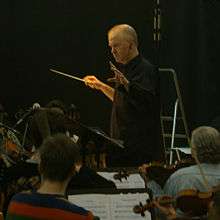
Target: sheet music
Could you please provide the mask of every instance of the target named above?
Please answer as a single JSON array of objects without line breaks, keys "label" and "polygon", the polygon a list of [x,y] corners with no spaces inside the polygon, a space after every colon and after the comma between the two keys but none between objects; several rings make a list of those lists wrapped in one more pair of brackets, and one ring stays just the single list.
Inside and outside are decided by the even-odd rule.
[{"label": "sheet music", "polygon": [[105,178],[114,182],[118,190],[119,189],[124,189],[145,188],[145,184],[143,179],[142,178],[139,174],[130,174],[128,178],[127,176],[127,180],[124,178],[122,178],[122,181],[118,180],[116,180],[112,177],[118,172],[98,172],[98,174]]},{"label": "sheet music", "polygon": [[97,216],[102,220],[107,220],[111,219],[111,215],[109,206],[110,200],[111,199],[107,196],[100,194],[81,194],[79,195],[72,195],[68,196],[68,200],[73,203],[86,209],[92,211],[92,213],[96,216]]},{"label": "sheet music", "polygon": [[149,197],[147,193],[130,193],[128,194],[88,194],[72,195],[68,196],[69,201],[75,204],[85,208],[93,212],[94,215],[99,217],[102,220],[151,220],[151,216],[150,212],[146,211],[145,213],[145,217],[143,217],[139,214],[137,214],[133,213],[133,207],[141,202],[145,205],[146,201]]}]

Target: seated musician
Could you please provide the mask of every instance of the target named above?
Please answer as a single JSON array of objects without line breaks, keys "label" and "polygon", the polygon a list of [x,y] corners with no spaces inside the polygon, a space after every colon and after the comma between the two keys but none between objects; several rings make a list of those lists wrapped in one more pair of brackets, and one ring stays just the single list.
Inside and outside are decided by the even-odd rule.
[{"label": "seated musician", "polygon": [[208,190],[212,187],[220,184],[220,134],[215,128],[203,126],[199,127],[192,132],[191,144],[191,148],[192,156],[197,159],[200,164],[194,165],[184,168],[178,170],[170,176],[166,183],[164,187],[164,193],[175,197],[181,190],[190,189],[195,189],[204,192]]},{"label": "seated musician", "polygon": [[[187,189],[195,189],[204,192],[210,189],[209,188],[220,184],[220,134],[215,128],[203,126],[199,127],[192,132],[191,145],[192,158],[197,158],[199,164],[193,165],[180,169],[176,171],[169,177],[164,186],[162,191],[161,187],[154,179],[149,179],[145,180],[147,187],[150,188],[155,196],[159,196],[165,194],[172,196],[176,196],[180,191]],[[143,169],[144,165],[140,168]]]},{"label": "seated musician", "polygon": [[39,148],[45,138],[51,135],[58,133],[65,133],[68,131],[72,133],[77,133],[78,127],[79,129],[79,124],[67,115],[67,111],[65,105],[59,100],[51,100],[46,106],[46,108],[39,109],[33,116],[32,120],[30,124],[31,135],[33,143],[36,148]]},{"label": "seated musician", "polygon": [[12,199],[9,205],[6,219],[29,219],[27,220],[36,219],[51,219],[49,220],[58,219],[74,219],[79,220],[81,219],[90,220],[94,219],[93,214],[83,208],[69,202],[66,198],[66,188],[72,176],[79,171],[81,165],[80,160],[79,147],[69,138],[62,134],[58,134],[52,137],[47,137],[39,149],[40,159],[39,169],[42,181],[40,187],[37,191],[17,193]]},{"label": "seated musician", "polygon": [[147,180],[146,183],[147,187],[151,189],[153,192],[154,197],[164,195],[169,195],[175,198],[182,190],[193,189],[198,190],[202,192],[208,192],[211,188],[220,184],[220,134],[215,128],[203,126],[199,127],[192,132],[191,145],[192,156],[200,163],[198,164],[189,166],[189,167],[179,169],[170,176],[162,189],[158,183],[153,180]]}]

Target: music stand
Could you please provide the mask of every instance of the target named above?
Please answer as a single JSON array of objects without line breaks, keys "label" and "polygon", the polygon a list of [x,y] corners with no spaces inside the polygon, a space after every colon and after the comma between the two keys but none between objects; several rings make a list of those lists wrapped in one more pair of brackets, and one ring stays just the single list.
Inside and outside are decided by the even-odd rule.
[{"label": "music stand", "polygon": [[87,126],[81,123],[82,133],[82,141],[81,139],[82,151],[83,162],[85,165],[86,147],[86,146],[89,140],[93,140],[96,146],[97,160],[97,168],[99,168],[100,158],[101,146],[105,143],[106,145],[106,143],[118,148],[123,149],[125,148],[122,143],[118,140],[111,138],[100,129],[101,128]]}]

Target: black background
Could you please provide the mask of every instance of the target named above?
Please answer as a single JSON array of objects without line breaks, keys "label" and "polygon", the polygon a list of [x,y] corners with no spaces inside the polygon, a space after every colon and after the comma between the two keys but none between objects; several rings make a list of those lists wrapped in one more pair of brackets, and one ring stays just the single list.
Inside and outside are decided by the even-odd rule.
[{"label": "black background", "polygon": [[[0,22],[1,26],[0,38],[1,42],[0,98],[7,111],[12,115],[22,108],[29,108],[33,103],[38,102],[42,105],[55,98],[61,99],[68,104],[73,103],[80,109],[82,121],[87,125],[100,127],[108,132],[111,104],[103,94],[87,88],[80,82],[62,77],[49,72],[50,67],[80,77],[90,74],[94,74],[103,80],[110,76],[108,61],[112,59],[108,49],[106,32],[112,26],[119,23],[127,23],[135,27],[139,36],[141,53],[154,64],[159,56],[159,67],[173,67],[177,72],[187,116],[190,128],[209,123],[215,116],[220,115],[219,102],[220,93],[219,84],[220,80],[218,59],[220,32],[219,22],[220,18],[220,2],[216,0],[176,0],[160,0],[162,14],[161,27],[162,40],[160,50],[156,51],[153,39],[153,17],[155,4],[154,0],[127,1],[123,0],[102,1],[98,0],[82,0],[78,1],[70,0],[25,0],[21,1],[9,0],[0,2],[2,18]],[[171,86],[162,83],[162,96],[172,99],[173,93],[169,94]]]}]

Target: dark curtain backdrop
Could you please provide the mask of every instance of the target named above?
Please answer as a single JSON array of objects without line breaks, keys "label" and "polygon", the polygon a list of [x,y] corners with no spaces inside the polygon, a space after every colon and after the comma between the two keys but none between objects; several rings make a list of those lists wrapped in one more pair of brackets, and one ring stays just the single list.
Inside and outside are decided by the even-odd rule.
[{"label": "dark curtain backdrop", "polygon": [[[48,68],[53,68],[82,77],[87,74],[96,74],[102,81],[110,76],[108,62],[111,58],[108,48],[106,33],[111,26],[118,23],[128,23],[135,27],[139,35],[140,47],[141,52],[154,64],[159,57],[159,66],[164,67],[172,67],[177,71],[186,111],[187,118],[191,128],[201,124],[207,123],[220,113],[218,101],[220,96],[218,59],[220,32],[219,28],[220,14],[220,2],[216,0],[180,0],[176,1],[170,0],[161,0],[162,20],[161,26],[162,38],[160,50],[156,51],[153,40],[153,28],[154,0],[140,0],[135,2],[130,0],[115,0],[109,1],[91,0],[82,0],[78,1],[70,0],[34,0],[28,1],[4,0],[0,2],[2,18],[0,22],[2,28],[0,36],[1,42],[1,87],[0,98],[7,111],[12,115],[21,108],[28,108],[35,102],[45,105],[48,101],[54,98],[59,98],[68,104],[73,103],[80,109],[82,120],[85,124],[100,127],[108,132],[111,103],[99,92],[88,89],[80,82],[67,79],[49,72]],[[162,90],[163,97],[167,90]],[[166,88],[170,85],[162,85]]]},{"label": "dark curtain backdrop", "polygon": [[160,62],[161,66],[172,66],[177,72],[187,116],[188,121],[191,128],[205,124],[210,124],[211,121],[220,114],[219,102],[220,92],[219,83],[220,81],[218,55],[220,47],[219,38],[220,40],[220,27],[219,23],[220,19],[220,1],[216,0],[181,0],[175,1],[166,0],[161,1],[162,5],[163,22],[162,25],[163,39],[160,52]]}]

